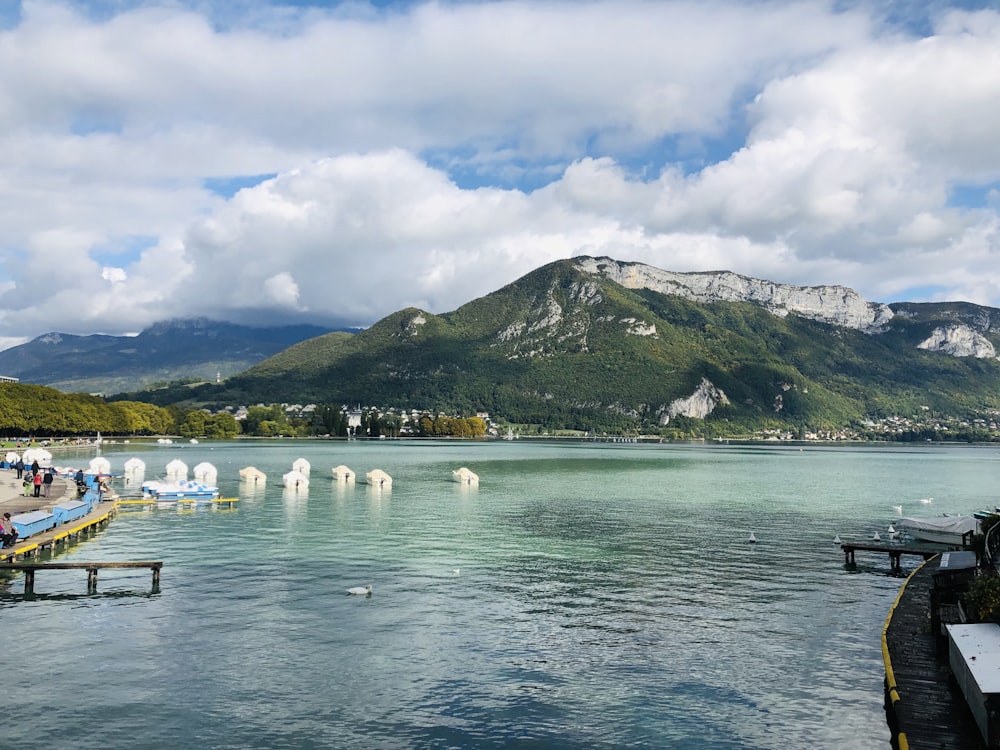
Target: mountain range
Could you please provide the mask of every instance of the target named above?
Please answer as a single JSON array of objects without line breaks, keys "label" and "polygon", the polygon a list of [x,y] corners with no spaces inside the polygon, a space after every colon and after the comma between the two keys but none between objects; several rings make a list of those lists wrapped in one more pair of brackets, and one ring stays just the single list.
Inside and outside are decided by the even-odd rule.
[{"label": "mountain range", "polygon": [[216,385],[163,389],[129,396],[162,404],[226,405],[265,402],[364,404],[467,413],[487,411],[513,422],[590,430],[685,429],[695,420],[727,433],[768,424],[820,429],[891,415],[925,413],[974,417],[1000,408],[1000,365],[995,348],[1000,338],[1000,310],[966,303],[872,303],[842,286],[797,287],[724,272],[678,273],[608,258],[579,257],[549,264],[494,292],[440,316],[413,307],[398,311],[357,334],[333,332],[295,344]]},{"label": "mountain range", "polygon": [[0,374],[17,378],[22,382],[49,386],[65,392],[112,394],[142,389],[158,382],[182,380],[213,380],[240,372],[296,343],[330,332],[329,328],[307,325],[268,328],[244,326],[199,318],[173,320],[157,323],[134,336],[89,335],[84,336],[53,332],[0,352]]}]

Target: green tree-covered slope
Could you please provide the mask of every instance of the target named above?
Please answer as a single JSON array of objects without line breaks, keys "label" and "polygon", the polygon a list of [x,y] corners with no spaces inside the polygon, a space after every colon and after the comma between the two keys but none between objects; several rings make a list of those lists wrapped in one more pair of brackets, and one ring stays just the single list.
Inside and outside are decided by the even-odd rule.
[{"label": "green tree-covered slope", "polygon": [[[547,265],[494,293],[438,316],[412,308],[394,313],[358,335],[330,334],[295,345],[221,384],[180,391],[171,389],[135,396],[164,404],[181,400],[222,405],[281,402],[391,405],[463,413],[485,410],[511,421],[569,428],[611,430],[664,425],[675,401],[689,397],[706,381],[725,394],[704,421],[724,434],[772,423],[817,429],[834,428],[870,416],[911,413],[923,406],[941,413],[966,414],[999,407],[1000,362],[922,350],[915,347],[939,322],[931,309],[894,317],[889,328],[875,335],[790,314],[781,318],[750,302],[699,302],[647,289],[627,289],[602,276],[581,271],[572,260]],[[674,415],[673,425],[688,418]]]}]

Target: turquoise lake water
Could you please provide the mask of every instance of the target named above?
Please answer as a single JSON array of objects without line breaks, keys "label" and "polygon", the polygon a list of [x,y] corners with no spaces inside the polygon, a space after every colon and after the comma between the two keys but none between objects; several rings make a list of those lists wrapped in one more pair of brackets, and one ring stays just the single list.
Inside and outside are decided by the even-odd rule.
[{"label": "turquoise lake water", "polygon": [[[834,537],[866,539],[896,518],[895,504],[914,516],[995,506],[1000,452],[988,446],[855,447],[601,444],[288,441],[104,446],[115,472],[133,455],[147,462],[146,479],[157,478],[172,459],[216,465],[223,495],[241,497],[236,509],[122,511],[107,529],[57,555],[58,560],[164,560],[160,591],[150,592],[150,571],[101,571],[97,595],[87,595],[83,571],[45,571],[36,578],[36,598],[25,599],[21,578],[0,582],[0,623],[8,673],[0,746],[116,748],[888,748],[882,701],[881,627],[900,584],[881,555],[861,560],[858,572],[847,571]],[[300,456],[313,465],[306,493],[284,490],[280,478]],[[238,470],[251,464],[269,474],[265,488],[240,487]],[[377,467],[394,477],[391,492],[365,486],[364,473]],[[347,487],[334,483],[330,468],[343,463],[355,470],[361,482]],[[451,472],[464,465],[481,475],[478,489],[452,483]],[[55,464],[86,465],[94,450],[56,455]],[[346,588],[371,583],[372,597],[348,596]]]}]

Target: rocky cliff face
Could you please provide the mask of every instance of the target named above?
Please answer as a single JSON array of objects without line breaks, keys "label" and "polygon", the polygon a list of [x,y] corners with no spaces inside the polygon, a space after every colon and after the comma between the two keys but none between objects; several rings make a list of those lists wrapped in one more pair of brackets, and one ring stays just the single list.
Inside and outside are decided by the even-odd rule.
[{"label": "rocky cliff face", "polygon": [[799,287],[746,277],[731,272],[675,273],[636,263],[626,263],[607,258],[579,258],[576,267],[584,272],[605,277],[627,288],[636,289],[644,288],[666,294],[679,296],[697,302],[751,302],[782,318],[791,313],[815,320],[872,333],[881,331],[895,315],[887,305],[867,302],[853,290],[840,286]]},{"label": "rocky cliff face", "polygon": [[675,400],[660,411],[659,422],[662,426],[668,424],[671,418],[679,416],[702,419],[706,417],[720,404],[724,405],[730,403],[724,392],[713,384],[707,378],[703,378],[691,396]]},{"label": "rocky cliff face", "polygon": [[945,353],[958,357],[997,358],[995,347],[985,336],[966,325],[951,325],[936,328],[927,339],[918,344],[918,348],[933,351]]}]

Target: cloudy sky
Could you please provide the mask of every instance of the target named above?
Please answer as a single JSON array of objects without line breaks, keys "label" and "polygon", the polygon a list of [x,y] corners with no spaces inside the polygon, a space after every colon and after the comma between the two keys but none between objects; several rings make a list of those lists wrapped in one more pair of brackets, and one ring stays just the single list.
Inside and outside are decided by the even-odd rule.
[{"label": "cloudy sky", "polygon": [[779,2],[583,0],[468,2],[268,2],[247,0],[4,0],[0,16],[0,349],[46,332],[128,334],[164,318],[200,316],[255,324],[297,322],[364,326],[406,305],[445,313],[548,262],[577,255],[607,255],[676,271],[726,270],[794,285],[842,284],[877,302],[960,300],[1000,306],[1000,2]]}]

